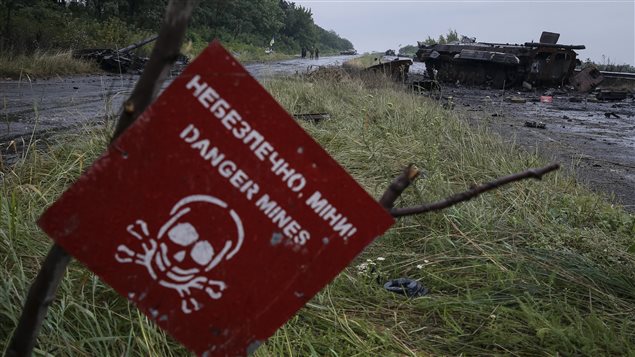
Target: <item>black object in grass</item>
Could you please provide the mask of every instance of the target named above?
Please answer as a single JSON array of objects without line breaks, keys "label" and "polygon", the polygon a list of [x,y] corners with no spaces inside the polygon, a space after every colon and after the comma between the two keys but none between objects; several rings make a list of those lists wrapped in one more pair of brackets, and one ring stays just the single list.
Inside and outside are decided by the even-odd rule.
[{"label": "black object in grass", "polygon": [[400,278],[391,280],[384,284],[384,288],[389,291],[400,294],[402,294],[408,297],[418,297],[423,296],[427,294],[429,290],[420,284],[418,281],[406,278]]}]

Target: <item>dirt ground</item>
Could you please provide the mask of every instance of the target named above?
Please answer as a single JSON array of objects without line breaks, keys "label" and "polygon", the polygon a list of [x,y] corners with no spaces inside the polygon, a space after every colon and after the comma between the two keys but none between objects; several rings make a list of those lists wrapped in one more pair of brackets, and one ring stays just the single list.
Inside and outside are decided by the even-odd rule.
[{"label": "dirt ground", "polygon": [[[484,126],[499,134],[506,140],[520,145],[530,152],[537,152],[542,156],[550,160],[560,162],[567,170],[575,172],[576,178],[594,191],[606,194],[610,201],[623,205],[630,212],[635,212],[635,101],[632,97],[625,100],[612,102],[596,102],[594,96],[562,91],[557,91],[552,95],[553,103],[541,103],[539,98],[544,93],[544,89],[523,92],[461,87],[454,85],[443,85],[441,102],[453,104],[454,110],[458,112],[472,124]],[[544,123],[545,128],[531,127],[534,121],[537,127]]]}]

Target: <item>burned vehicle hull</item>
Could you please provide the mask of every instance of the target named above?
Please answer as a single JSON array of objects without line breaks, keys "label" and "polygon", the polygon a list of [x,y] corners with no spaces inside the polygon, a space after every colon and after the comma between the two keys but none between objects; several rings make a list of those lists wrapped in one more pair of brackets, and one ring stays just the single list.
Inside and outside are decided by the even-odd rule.
[{"label": "burned vehicle hull", "polygon": [[366,68],[363,72],[372,73],[380,73],[389,77],[396,81],[403,82],[408,79],[408,75],[409,69],[413,62],[409,59],[395,59],[395,60],[382,63]]},{"label": "burned vehicle hull", "polygon": [[[458,82],[470,85],[490,85],[497,88],[520,86],[524,82],[537,86],[547,86],[562,85],[567,83],[577,64],[577,55],[574,49],[584,49],[584,46],[566,45],[555,44],[559,35],[552,33],[543,33],[540,43],[528,42],[524,44],[507,44],[464,42],[449,44],[419,45],[419,49],[415,56],[417,60],[425,63],[427,72],[430,77],[444,82]],[[544,36],[548,34],[553,36]]]},{"label": "burned vehicle hull", "polygon": [[109,72],[118,73],[125,73],[131,70],[140,70],[144,66],[148,59],[134,55],[132,51],[156,40],[159,36],[155,35],[133,44],[122,49],[117,50],[108,48],[84,49],[73,51],[73,57],[75,58],[97,62],[102,69]]}]

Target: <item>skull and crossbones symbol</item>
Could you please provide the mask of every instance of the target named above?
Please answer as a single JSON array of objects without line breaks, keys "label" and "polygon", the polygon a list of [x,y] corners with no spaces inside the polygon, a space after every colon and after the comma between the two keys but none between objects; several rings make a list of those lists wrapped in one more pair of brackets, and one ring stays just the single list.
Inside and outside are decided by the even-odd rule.
[{"label": "skull and crossbones symbol", "polygon": [[[206,274],[225,260],[230,260],[240,250],[244,237],[244,232],[241,219],[235,211],[229,208],[225,202],[215,197],[206,195],[190,195],[177,202],[170,212],[170,217],[160,229],[155,238],[151,236],[146,221],[138,220],[127,226],[127,232],[142,244],[135,250],[124,244],[119,245],[114,257],[117,262],[125,264],[137,264],[145,267],[149,275],[162,286],[176,291],[181,299],[181,308],[184,313],[188,314],[201,309],[203,305],[199,299],[205,294],[212,299],[220,299],[227,286],[225,282],[209,279]],[[224,236],[230,235],[230,239],[217,239],[199,226],[203,223],[193,223],[192,216],[198,211],[199,217],[202,210],[206,215],[209,210],[214,210],[214,218],[228,219],[235,232],[223,232]],[[214,236],[220,232],[211,232]]]}]

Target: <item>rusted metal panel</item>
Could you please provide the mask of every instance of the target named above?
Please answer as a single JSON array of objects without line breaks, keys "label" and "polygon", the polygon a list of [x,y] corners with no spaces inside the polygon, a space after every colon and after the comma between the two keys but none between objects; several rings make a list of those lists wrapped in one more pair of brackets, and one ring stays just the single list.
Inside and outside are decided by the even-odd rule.
[{"label": "rusted metal panel", "polygon": [[395,60],[375,65],[368,68],[364,71],[378,73],[382,73],[396,80],[401,81],[406,81],[409,70],[409,67],[413,64],[412,60],[408,59],[397,59]]},{"label": "rusted metal panel", "polygon": [[582,92],[588,92],[592,90],[604,80],[604,77],[600,71],[596,67],[591,65],[586,67],[576,74],[571,77],[570,83],[577,91]]},{"label": "rusted metal panel", "polygon": [[560,34],[558,33],[543,31],[540,38],[540,43],[549,44],[557,44],[558,40],[559,40]]},{"label": "rusted metal panel", "polygon": [[520,63],[520,61],[518,57],[512,54],[499,52],[487,51],[467,50],[462,50],[457,58],[471,60],[492,62],[496,63],[512,65],[516,65]]}]

